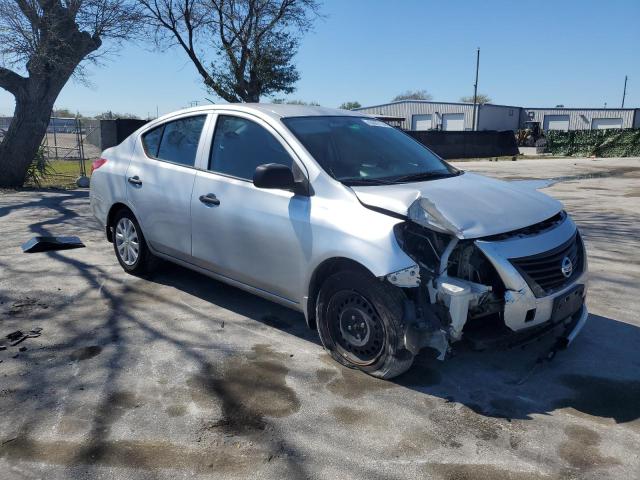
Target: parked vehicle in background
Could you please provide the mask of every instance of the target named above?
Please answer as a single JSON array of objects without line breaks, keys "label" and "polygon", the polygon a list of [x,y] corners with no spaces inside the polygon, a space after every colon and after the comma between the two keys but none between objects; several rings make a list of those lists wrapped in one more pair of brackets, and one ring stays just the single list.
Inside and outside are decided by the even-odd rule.
[{"label": "parked vehicle in background", "polygon": [[466,338],[477,347],[521,343],[550,332],[568,345],[586,321],[587,264],[584,246],[577,228],[560,203],[539,192],[456,169],[404,133],[362,113],[306,106],[246,104],[242,105],[213,105],[172,113],[144,126],[121,144],[105,151],[95,165],[91,185],[91,205],[124,270],[135,275],[148,272],[159,256],[302,312],[310,328],[317,328],[323,345],[336,361],[378,377],[391,378],[407,370],[422,347],[432,347],[443,360],[456,342]]}]

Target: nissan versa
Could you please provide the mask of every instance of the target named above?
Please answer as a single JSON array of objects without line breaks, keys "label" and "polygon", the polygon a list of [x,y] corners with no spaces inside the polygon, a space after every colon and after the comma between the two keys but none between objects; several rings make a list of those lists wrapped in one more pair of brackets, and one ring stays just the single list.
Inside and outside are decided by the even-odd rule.
[{"label": "nissan versa", "polygon": [[135,275],[148,272],[159,256],[302,312],[310,328],[317,328],[323,345],[336,361],[378,377],[391,378],[407,370],[420,349],[430,347],[444,360],[454,344],[464,338],[478,348],[525,343],[546,333],[554,335],[567,346],[586,322],[587,259],[580,233],[559,202],[535,190],[456,169],[404,133],[372,117],[353,112],[305,106],[248,104],[207,106],[173,113],[147,124],[95,162],[91,183],[91,205],[124,270]]}]

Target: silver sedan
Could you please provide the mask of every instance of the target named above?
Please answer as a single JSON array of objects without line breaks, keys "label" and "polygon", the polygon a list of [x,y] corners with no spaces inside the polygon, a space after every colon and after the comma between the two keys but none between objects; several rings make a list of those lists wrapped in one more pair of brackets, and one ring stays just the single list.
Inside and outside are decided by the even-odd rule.
[{"label": "silver sedan", "polygon": [[388,379],[406,371],[421,348],[430,347],[444,360],[462,338],[480,349],[522,343],[546,334],[554,334],[562,346],[569,344],[586,321],[587,258],[579,232],[559,202],[535,190],[457,170],[403,132],[369,116],[341,110],[289,105],[246,104],[242,105],[214,105],[175,112],[147,124],[94,163],[91,185],[91,205],[124,271],[137,275],[149,273],[159,259],[169,260],[302,312],[310,328],[317,328],[322,344],[337,362]]}]

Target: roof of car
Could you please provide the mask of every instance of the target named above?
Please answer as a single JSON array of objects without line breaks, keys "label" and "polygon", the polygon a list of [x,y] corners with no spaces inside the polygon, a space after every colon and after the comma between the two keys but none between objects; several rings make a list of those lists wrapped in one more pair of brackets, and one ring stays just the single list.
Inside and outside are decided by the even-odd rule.
[{"label": "roof of car", "polygon": [[181,110],[180,113],[185,113],[195,111],[208,111],[219,108],[218,109],[248,112],[257,111],[275,118],[316,116],[370,116],[361,112],[355,112],[347,110],[328,108],[319,106],[305,105],[283,104],[257,103],[231,103],[227,104],[213,104]]}]

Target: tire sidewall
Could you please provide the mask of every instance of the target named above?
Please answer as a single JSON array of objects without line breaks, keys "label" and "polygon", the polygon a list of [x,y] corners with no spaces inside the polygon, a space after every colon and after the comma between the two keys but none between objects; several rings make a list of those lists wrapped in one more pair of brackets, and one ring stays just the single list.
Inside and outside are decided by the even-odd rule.
[{"label": "tire sidewall", "polygon": [[[361,272],[353,271],[343,271],[330,276],[324,283],[320,291],[316,305],[316,317],[318,321],[318,328],[320,339],[324,347],[336,361],[350,368],[355,368],[371,374],[385,369],[401,349],[399,333],[403,327],[401,315],[403,306],[394,305],[391,309],[382,299],[389,300],[389,295],[385,295],[383,284],[378,285],[378,280]],[[368,365],[360,365],[353,363],[339,353],[334,339],[332,338],[326,317],[331,298],[338,292],[343,290],[350,290],[356,292],[366,298],[375,310],[383,324],[385,334],[383,350],[375,362]],[[400,312],[400,318],[396,318]]]},{"label": "tire sidewall", "polygon": [[[145,259],[148,254],[146,242],[139,224],[133,214],[127,210],[123,210],[117,213],[113,224],[113,244],[116,257],[121,266],[126,272],[134,274],[143,273],[147,270],[144,267],[145,263]],[[117,247],[115,236],[115,231],[119,222],[123,218],[128,218],[133,224],[139,240],[139,253],[135,263],[131,265],[126,264],[121,257]]]}]

